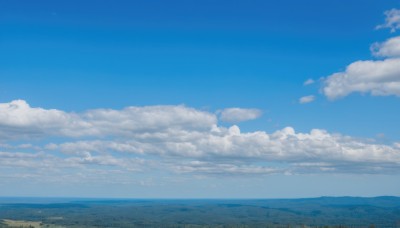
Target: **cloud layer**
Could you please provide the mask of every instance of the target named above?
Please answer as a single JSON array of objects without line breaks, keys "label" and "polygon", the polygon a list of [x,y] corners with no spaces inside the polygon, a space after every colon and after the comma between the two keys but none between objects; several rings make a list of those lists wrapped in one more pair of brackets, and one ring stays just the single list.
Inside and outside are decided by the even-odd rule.
[{"label": "cloud layer", "polygon": [[0,147],[0,161],[3,173],[7,173],[7,167],[14,172],[18,167],[35,169],[39,171],[49,169],[65,175],[69,173],[80,173],[89,168],[90,172],[94,170],[105,172],[150,172],[159,171],[180,174],[207,175],[265,175],[275,173],[313,173],[328,172],[351,173],[396,173],[400,171],[400,144],[387,145],[375,143],[371,140],[355,138],[338,134],[333,134],[321,129],[314,129],[307,133],[298,133],[290,126],[272,133],[263,131],[243,132],[235,125],[227,128],[219,126],[216,114],[202,111],[184,106],[162,106],[128,107],[121,110],[105,109],[88,110],[82,113],[72,113],[59,110],[30,107],[25,101],[18,100],[7,103],[0,104],[0,133],[2,140]]}]

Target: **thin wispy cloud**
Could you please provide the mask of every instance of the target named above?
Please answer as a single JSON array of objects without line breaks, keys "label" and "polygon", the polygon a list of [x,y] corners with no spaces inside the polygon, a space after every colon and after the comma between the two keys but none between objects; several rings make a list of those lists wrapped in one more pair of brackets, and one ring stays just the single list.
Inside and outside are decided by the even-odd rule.
[{"label": "thin wispy cloud", "polygon": [[305,86],[310,85],[315,83],[316,82],[312,79],[308,79],[302,84]]},{"label": "thin wispy cloud", "polygon": [[392,10],[385,11],[386,18],[385,19],[385,23],[377,26],[376,29],[380,29],[389,28],[392,33],[396,32],[397,29],[400,29],[400,9],[390,9]]},{"label": "thin wispy cloud", "polygon": [[299,103],[302,104],[310,103],[314,101],[315,100],[315,96],[313,95],[307,95],[309,96],[304,96],[299,99]]},{"label": "thin wispy cloud", "polygon": [[227,108],[219,111],[219,116],[220,120],[225,121],[223,122],[236,123],[251,120],[257,119],[258,118],[262,115],[262,111],[258,109],[254,109],[236,108]]}]

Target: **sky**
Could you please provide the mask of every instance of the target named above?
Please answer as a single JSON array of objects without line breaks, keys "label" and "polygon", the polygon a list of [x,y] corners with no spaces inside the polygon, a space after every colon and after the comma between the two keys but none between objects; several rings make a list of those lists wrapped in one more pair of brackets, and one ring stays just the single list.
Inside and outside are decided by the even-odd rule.
[{"label": "sky", "polygon": [[91,1],[0,0],[0,196],[147,198],[289,198],[331,196],[361,196],[400,195],[400,19],[400,0],[350,0],[345,2],[322,0],[245,0],[207,0]]}]

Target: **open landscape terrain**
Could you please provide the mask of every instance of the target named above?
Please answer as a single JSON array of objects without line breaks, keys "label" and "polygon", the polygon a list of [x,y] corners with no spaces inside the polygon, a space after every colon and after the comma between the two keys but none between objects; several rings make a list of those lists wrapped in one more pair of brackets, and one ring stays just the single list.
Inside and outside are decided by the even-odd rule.
[{"label": "open landscape terrain", "polygon": [[400,0],[283,0],[23,0],[0,0],[0,228],[321,228],[400,228]]},{"label": "open landscape terrain", "polygon": [[298,199],[223,200],[141,200],[75,199],[26,199],[24,204],[21,200],[6,198],[2,199],[0,210],[1,227],[33,227],[37,228],[46,227],[56,228],[67,227],[209,227],[400,227],[400,198],[394,197],[361,198],[349,197],[320,197],[322,198]]}]

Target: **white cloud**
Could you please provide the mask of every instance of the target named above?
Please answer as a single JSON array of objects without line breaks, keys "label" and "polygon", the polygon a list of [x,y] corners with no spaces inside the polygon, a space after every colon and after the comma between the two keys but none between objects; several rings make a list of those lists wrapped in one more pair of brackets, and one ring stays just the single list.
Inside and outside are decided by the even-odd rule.
[{"label": "white cloud", "polygon": [[346,96],[353,92],[368,93],[372,95],[379,96],[395,95],[400,97],[400,58],[395,58],[378,61],[358,61],[349,65],[344,72],[335,73],[331,75],[324,81],[323,92],[329,99],[335,99]]},{"label": "white cloud", "polygon": [[[274,173],[309,173],[322,172],[367,173],[400,172],[400,148],[398,143],[392,145],[375,143],[369,140],[364,140],[338,134],[331,134],[324,130],[314,129],[307,133],[297,133],[291,126],[269,134],[265,131],[243,132],[235,125],[228,128],[218,126],[215,114],[205,112],[182,106],[163,106],[131,107],[120,110],[102,109],[88,111],[80,114],[48,109],[32,108],[24,101],[16,101],[0,105],[0,135],[12,135],[12,137],[4,138],[1,146],[11,151],[0,153],[0,173],[19,171],[21,175],[38,169],[39,176],[51,172],[60,175],[82,172],[116,172],[138,172],[155,170],[206,175],[254,175],[258,174],[263,175]],[[28,138],[39,136],[51,142],[44,146]],[[11,146],[6,143],[17,140],[26,146]],[[50,139],[56,135],[58,144]],[[21,149],[34,151],[21,153]]]},{"label": "white cloud", "polygon": [[387,41],[386,41],[382,43],[374,43],[371,47],[371,51],[375,56],[382,57],[400,57],[400,36],[399,36],[388,39]]},{"label": "white cloud", "polygon": [[376,27],[377,29],[388,28],[390,29],[392,33],[396,31],[398,29],[400,29],[400,9],[392,9],[390,10],[384,12],[386,13],[384,13],[386,16],[385,23]]},{"label": "white cloud", "polygon": [[315,100],[315,96],[313,95],[307,95],[309,96],[304,96],[299,99],[299,103],[302,104],[313,102]]},{"label": "white cloud", "polygon": [[305,86],[310,85],[316,82],[312,79],[308,79],[302,84]]},{"label": "white cloud", "polygon": [[344,97],[354,92],[363,93],[368,93],[374,96],[384,96],[393,95],[400,96],[400,37],[394,37],[382,43],[376,43],[371,46],[371,50],[374,56],[387,57],[386,59],[380,60],[357,61],[347,66],[345,71],[332,74],[325,79],[322,91],[328,98],[333,100],[339,98]]},{"label": "white cloud", "polygon": [[174,172],[181,173],[193,173],[201,175],[252,175],[250,176],[257,175],[266,175],[270,174],[281,173],[285,170],[281,168],[275,168],[267,167],[252,165],[242,165],[222,163],[216,164],[211,162],[199,161],[192,161],[181,164],[174,164],[171,168]]},{"label": "white cloud", "polygon": [[[102,153],[114,151],[121,153],[158,156],[163,160],[170,158],[175,162],[169,167],[181,167],[179,172],[187,172],[197,170],[202,173],[207,172],[218,173],[217,168],[228,170],[226,164],[232,165],[230,170],[235,173],[239,170],[232,167],[240,167],[241,172],[245,172],[243,167],[250,168],[265,172],[273,170],[278,172],[310,172],[310,170],[322,172],[356,172],[360,170],[375,172],[367,167],[380,167],[380,171],[400,171],[400,149],[395,145],[375,144],[371,142],[337,134],[331,134],[323,130],[315,129],[308,133],[296,133],[293,128],[288,127],[270,134],[263,131],[245,133],[241,133],[237,125],[227,129],[220,127],[220,131],[188,132],[175,133],[170,136],[161,135],[154,133],[145,137],[122,142],[106,141],[89,141],[63,144],[59,145],[60,150],[66,153],[75,153],[80,150],[86,153]],[[260,162],[273,162],[287,165],[288,169],[278,169],[268,165],[262,166],[256,164]],[[179,163],[192,159],[200,162],[195,166],[189,165],[190,162]],[[305,163],[314,165],[305,167]]]},{"label": "white cloud", "polygon": [[29,137],[53,134],[61,134],[60,130],[65,133],[71,132],[75,129],[85,130],[85,127],[91,127],[89,126],[85,126],[85,122],[81,121],[78,116],[72,113],[65,113],[65,112],[53,109],[31,108],[24,100],[15,100],[8,103],[0,103],[0,138],[7,138],[16,136],[20,138],[28,136]]},{"label": "white cloud", "polygon": [[216,115],[183,106],[156,106],[134,107],[128,107],[122,110],[100,109],[92,110],[82,113],[69,113],[59,110],[54,109],[32,108],[24,100],[16,100],[8,103],[0,103],[0,138],[23,138],[57,136],[75,137],[90,136],[100,136],[115,135],[128,137],[138,132],[164,131],[175,128],[190,129],[210,129],[217,121]]},{"label": "white cloud", "polygon": [[[400,36],[389,39],[381,43],[375,43],[369,48],[374,56],[387,58],[383,60],[378,60],[356,61],[347,66],[345,71],[332,74],[325,79],[322,91],[328,98],[332,100],[343,97],[355,92],[366,94],[370,94],[374,96],[386,96],[391,95],[400,96]],[[385,24],[377,26],[377,29],[388,28],[393,32],[400,28],[400,9],[393,9],[385,12],[386,18]]]},{"label": "white cloud", "polygon": [[235,108],[227,108],[220,111],[220,119],[225,122],[234,123],[242,122],[244,121],[256,119],[261,116],[262,112],[258,109],[253,109]]}]

